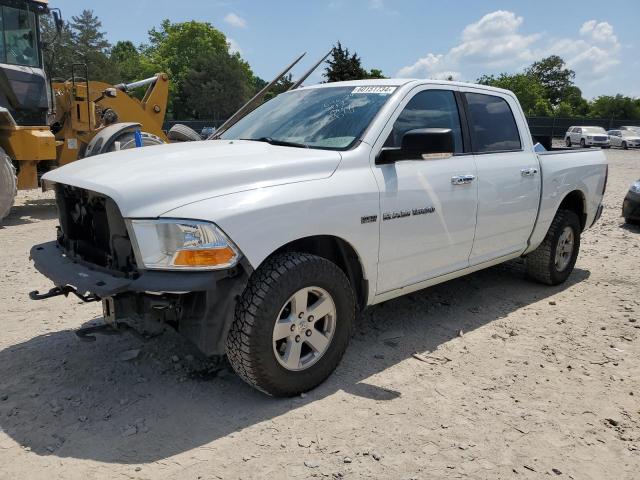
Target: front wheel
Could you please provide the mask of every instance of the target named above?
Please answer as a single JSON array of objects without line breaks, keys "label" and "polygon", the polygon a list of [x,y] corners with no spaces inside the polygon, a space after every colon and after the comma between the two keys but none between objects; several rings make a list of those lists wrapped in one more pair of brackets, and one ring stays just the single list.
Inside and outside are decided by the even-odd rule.
[{"label": "front wheel", "polygon": [[627,141],[623,142],[622,143],[622,148],[625,150],[629,149],[628,148],[628,146],[626,142]]},{"label": "front wheel", "polygon": [[274,396],[293,396],[314,388],[326,379],[337,366],[348,345],[355,314],[355,294],[344,272],[335,264],[323,258],[309,254],[293,252],[276,255],[269,259],[255,271],[236,306],[235,317],[226,341],[227,356],[233,368],[242,379],[259,390]]},{"label": "front wheel", "polygon": [[572,145],[572,143],[570,137],[567,137],[565,142],[567,147],[571,147]]},{"label": "front wheel", "polygon": [[574,212],[567,210],[559,210],[556,215],[543,242],[525,258],[527,273],[530,278],[549,285],[556,285],[564,282],[572,272],[576,262],[579,251],[580,243],[581,225],[578,217]]},{"label": "front wheel", "polygon": [[581,138],[580,143],[581,148],[586,148],[586,143],[584,139],[582,139]]}]

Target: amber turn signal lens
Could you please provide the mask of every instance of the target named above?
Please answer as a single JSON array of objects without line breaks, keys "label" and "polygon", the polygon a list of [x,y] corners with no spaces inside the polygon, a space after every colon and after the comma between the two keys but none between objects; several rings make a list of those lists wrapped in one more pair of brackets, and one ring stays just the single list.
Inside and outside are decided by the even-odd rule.
[{"label": "amber turn signal lens", "polygon": [[195,267],[209,267],[229,264],[235,255],[234,251],[229,247],[223,247],[225,248],[211,249],[198,249],[182,250],[178,251],[172,264],[176,266]]}]

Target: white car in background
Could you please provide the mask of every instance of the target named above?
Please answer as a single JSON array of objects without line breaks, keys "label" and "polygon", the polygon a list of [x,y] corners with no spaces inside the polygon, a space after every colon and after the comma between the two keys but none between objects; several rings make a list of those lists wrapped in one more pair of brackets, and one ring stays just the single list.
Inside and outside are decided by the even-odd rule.
[{"label": "white car in background", "polygon": [[640,134],[640,126],[622,126],[621,125],[620,130],[627,131],[632,131],[638,134]]},{"label": "white car in background", "polygon": [[571,147],[573,145],[580,145],[583,149],[592,146],[599,146],[603,148],[610,148],[610,140],[604,128],[595,126],[572,126],[567,131],[565,135],[565,142],[567,147]]},{"label": "white car in background", "polygon": [[636,132],[632,130],[611,130],[607,132],[610,138],[610,143],[612,147],[620,147],[624,149],[640,147],[640,133]]}]

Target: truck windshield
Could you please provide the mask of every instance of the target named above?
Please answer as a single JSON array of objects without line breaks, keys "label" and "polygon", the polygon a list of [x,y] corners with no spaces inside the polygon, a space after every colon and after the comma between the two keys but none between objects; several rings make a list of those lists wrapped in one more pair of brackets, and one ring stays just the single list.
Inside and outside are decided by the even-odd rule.
[{"label": "truck windshield", "polygon": [[601,127],[583,127],[583,131],[584,129],[585,133],[598,134],[606,134],[606,131]]},{"label": "truck windshield", "polygon": [[3,5],[0,9],[0,62],[15,65],[39,67],[37,26],[35,12],[28,10],[15,8]]},{"label": "truck windshield", "polygon": [[361,135],[396,88],[387,86],[381,87],[352,87],[330,87],[296,90],[282,94],[264,104],[245,117],[221,135],[221,139],[242,139],[266,141],[277,144],[336,150],[344,150],[350,148]]}]

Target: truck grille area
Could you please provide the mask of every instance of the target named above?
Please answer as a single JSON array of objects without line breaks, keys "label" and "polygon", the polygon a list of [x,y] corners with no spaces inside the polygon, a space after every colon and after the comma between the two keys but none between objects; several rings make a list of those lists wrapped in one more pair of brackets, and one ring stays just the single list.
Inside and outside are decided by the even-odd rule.
[{"label": "truck grille area", "polygon": [[79,260],[127,277],[137,277],[137,267],[132,246],[124,220],[117,206],[113,200],[101,194],[84,189],[56,183],[55,190],[60,222],[58,229],[57,239],[58,243],[68,256],[74,259]]}]

